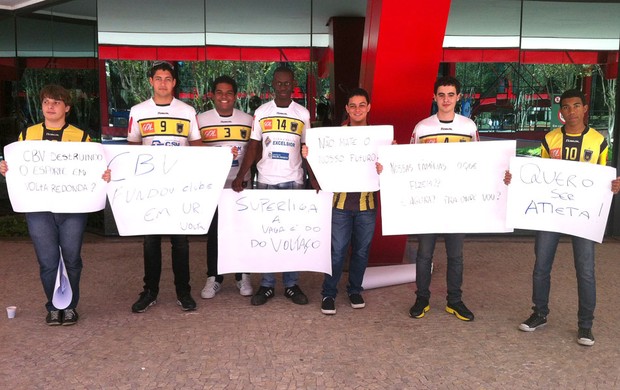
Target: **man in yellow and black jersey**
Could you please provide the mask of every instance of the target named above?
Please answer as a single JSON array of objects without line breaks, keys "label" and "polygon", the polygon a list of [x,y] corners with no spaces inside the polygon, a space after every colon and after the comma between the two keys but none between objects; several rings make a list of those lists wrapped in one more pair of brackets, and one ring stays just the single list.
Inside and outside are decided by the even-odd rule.
[{"label": "man in yellow and black jersey", "polygon": [[[541,157],[584,162],[603,165],[607,164],[608,145],[605,137],[584,123],[588,107],[585,96],[580,90],[572,89],[564,92],[560,99],[560,111],[566,123],[563,127],[555,129],[547,134],[542,142]],[[578,288],[578,324],[577,341],[580,345],[589,346],[594,345],[594,337],[591,330],[593,322],[596,302],[596,284],[594,268],[595,258],[595,241],[571,235]],[[533,314],[519,325],[520,330],[530,332],[546,325],[549,312],[549,297],[552,267],[557,247],[561,234],[554,232],[540,231],[536,233],[535,252],[535,262],[533,274]],[[612,181],[611,190],[615,195],[620,189],[620,177]],[[511,172],[506,172],[504,183],[509,184],[511,180]]]},{"label": "man in yellow and black jersey", "polygon": [[[76,309],[80,298],[80,279],[83,266],[81,255],[81,248],[87,221],[87,213],[57,213],[45,212],[29,212],[25,214],[28,230],[34,246],[40,269],[40,278],[47,298],[46,307],[47,311],[46,324],[51,326],[60,325],[72,325],[77,323],[79,317]],[[71,107],[71,98],[69,92],[63,87],[56,85],[47,85],[40,92],[40,97],[44,121],[28,128],[19,135],[19,141],[27,140],[32,141],[85,142],[91,142],[89,135],[84,131],[66,123],[66,116],[69,112]],[[61,252],[72,291],[72,300],[66,308],[60,309],[54,306],[53,301],[54,290]],[[0,174],[5,175],[8,170],[8,163],[0,160]],[[108,169],[102,177],[106,181],[110,182],[110,172]]]},{"label": "man in yellow and black jersey", "polygon": [[[177,76],[173,64],[163,61],[154,62],[148,73],[149,82],[153,89],[153,97],[132,107],[130,113],[127,141],[130,145],[174,146],[202,146],[194,108],[175,98],[173,94],[177,80]],[[137,313],[145,312],[151,305],[155,304],[158,295],[162,264],[161,235],[146,235],[144,239],[144,286],[139,298],[132,306],[132,312]],[[186,311],[196,310],[196,304],[190,293],[189,243],[186,235],[170,235],[174,281],[178,304]]]},{"label": "man in yellow and black jersey", "polygon": [[[375,229],[376,217],[377,192],[354,192],[350,193],[340,192],[333,195],[331,238],[331,251],[332,275],[325,274],[322,289],[321,313],[328,315],[336,314],[335,299],[338,291],[337,287],[343,271],[346,256],[351,246],[347,292],[351,307],[355,309],[365,308],[365,302],[361,294],[363,279],[368,262],[371,244]],[[348,93],[348,100],[345,108],[348,115],[348,126],[368,126],[367,117],[371,107],[369,95],[365,89],[355,88]],[[309,151],[305,144],[302,149],[302,156],[306,158]]]}]

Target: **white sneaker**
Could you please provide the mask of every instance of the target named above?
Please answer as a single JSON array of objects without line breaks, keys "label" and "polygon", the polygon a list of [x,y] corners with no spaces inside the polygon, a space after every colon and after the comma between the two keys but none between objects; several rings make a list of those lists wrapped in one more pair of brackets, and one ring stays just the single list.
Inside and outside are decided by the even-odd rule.
[{"label": "white sneaker", "polygon": [[214,297],[221,287],[220,283],[216,281],[216,277],[212,276],[208,277],[205,286],[201,292],[201,297],[205,299],[209,299]]},{"label": "white sneaker", "polygon": [[252,288],[250,276],[247,274],[242,274],[242,279],[239,281],[237,281],[237,287],[239,288],[241,296],[251,296],[253,293],[253,288]]}]

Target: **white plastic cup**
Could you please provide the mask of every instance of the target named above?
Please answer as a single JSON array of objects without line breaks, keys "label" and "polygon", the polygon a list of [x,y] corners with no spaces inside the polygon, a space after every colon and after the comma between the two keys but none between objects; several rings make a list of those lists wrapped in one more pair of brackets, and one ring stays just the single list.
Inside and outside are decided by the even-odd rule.
[{"label": "white plastic cup", "polygon": [[7,310],[7,315],[9,319],[11,319],[15,317],[16,313],[16,306],[9,306],[5,309]]}]

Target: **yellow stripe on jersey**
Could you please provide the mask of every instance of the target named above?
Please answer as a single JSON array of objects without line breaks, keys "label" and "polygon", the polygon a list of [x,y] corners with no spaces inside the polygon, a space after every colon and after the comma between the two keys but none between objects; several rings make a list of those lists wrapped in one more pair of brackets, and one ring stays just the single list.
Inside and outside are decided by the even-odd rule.
[{"label": "yellow stripe on jersey", "polygon": [[301,136],[303,132],[304,128],[304,122],[300,120],[295,118],[285,117],[266,117],[260,119],[259,122],[263,133],[271,132],[275,132],[292,133]]},{"label": "yellow stripe on jersey", "polygon": [[46,140],[66,142],[90,142],[91,140],[90,136],[82,130],[72,125],[66,124],[62,129],[45,128],[43,122],[29,127],[24,131],[20,132],[18,139],[19,141],[23,141],[24,139],[23,135],[26,133],[25,140]]},{"label": "yellow stripe on jersey", "polygon": [[472,141],[471,135],[457,134],[453,134],[447,133],[445,134],[432,134],[427,136],[423,136],[419,138],[419,143],[442,143],[463,142],[468,142]]},{"label": "yellow stripe on jersey", "polygon": [[[353,209],[359,211],[365,211],[375,209],[375,201],[373,192],[356,192],[352,193],[340,192],[333,193],[332,207],[343,210],[348,209]],[[356,202],[357,204],[352,203]]]},{"label": "yellow stripe on jersey", "polygon": [[147,118],[138,120],[138,125],[142,137],[161,136],[179,136],[188,137],[190,130],[190,120],[183,118]]},{"label": "yellow stripe on jersey", "polygon": [[588,128],[580,134],[576,135],[566,134],[562,128],[557,128],[546,134],[541,144],[541,157],[546,158],[559,159],[575,161],[588,162],[603,165],[607,165],[608,145],[606,138],[593,128]]},{"label": "yellow stripe on jersey", "polygon": [[206,143],[222,141],[249,141],[251,132],[251,126],[237,125],[224,126],[220,125],[221,126],[207,126],[200,128],[201,138],[203,143]]}]

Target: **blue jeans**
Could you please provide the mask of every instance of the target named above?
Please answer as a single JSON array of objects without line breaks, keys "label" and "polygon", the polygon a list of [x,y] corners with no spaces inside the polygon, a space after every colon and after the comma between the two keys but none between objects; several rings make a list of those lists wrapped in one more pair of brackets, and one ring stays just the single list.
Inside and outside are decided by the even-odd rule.
[{"label": "blue jeans", "polygon": [[[189,243],[186,235],[170,235],[172,264],[175,288],[177,296],[182,296],[190,293],[191,288],[189,283],[190,279],[189,256]],[[149,290],[156,296],[159,291],[159,284],[162,266],[161,235],[146,235],[144,241],[144,290]]]},{"label": "blue jeans", "polygon": [[[443,234],[447,256],[447,271],[446,275],[447,289],[447,299],[448,303],[456,303],[462,300],[463,260],[463,246],[465,234]],[[416,282],[417,288],[416,295],[421,298],[430,299],[431,270],[432,264],[432,259],[438,234],[423,234],[418,236],[418,246],[416,262]]]},{"label": "blue jeans", "polygon": [[369,251],[375,229],[376,215],[376,210],[357,211],[332,208],[332,215],[331,251],[332,269],[332,275],[325,274],[322,290],[322,296],[335,298],[338,292],[337,287],[341,277],[346,255],[351,244],[351,253],[347,291],[348,295],[361,293],[363,277],[368,263]]},{"label": "blue jeans", "polygon": [[[274,185],[258,182],[256,188],[259,189],[303,189],[304,185],[293,181],[288,181],[290,182],[285,182]],[[298,283],[299,276],[298,272],[283,272],[283,283],[285,288],[292,287]],[[274,288],[276,281],[274,273],[264,273],[259,286]]]},{"label": "blue jeans", "polygon": [[[591,328],[594,317],[594,311],[596,303],[596,286],[594,264],[594,241],[593,241],[571,235],[575,270],[576,268],[579,307],[578,312],[578,327]],[[548,305],[551,281],[551,271],[556,251],[561,234],[554,232],[539,231],[536,235],[535,248],[536,259],[533,274],[533,289],[532,300],[534,305],[533,310],[546,317],[549,313]]]},{"label": "blue jeans", "polygon": [[87,214],[77,213],[66,213],[34,212],[25,214],[30,236],[33,242],[40,268],[40,277],[47,299],[46,310],[59,310],[53,306],[52,301],[61,250],[73,295],[71,302],[67,308],[72,309],[77,307],[79,300],[79,285],[82,267],[81,251],[83,236],[87,221]]}]

